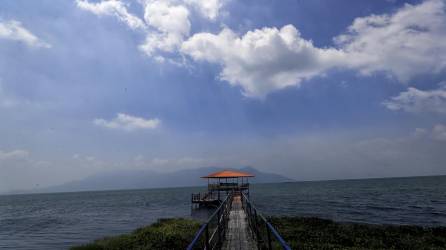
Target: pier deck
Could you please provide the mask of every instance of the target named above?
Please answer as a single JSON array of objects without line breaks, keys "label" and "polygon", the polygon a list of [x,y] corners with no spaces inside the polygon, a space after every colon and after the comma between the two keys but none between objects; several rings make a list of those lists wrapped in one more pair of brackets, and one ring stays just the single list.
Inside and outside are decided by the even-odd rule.
[{"label": "pier deck", "polygon": [[246,250],[257,249],[256,241],[253,238],[247,221],[247,217],[245,212],[242,207],[241,198],[238,194],[237,196],[234,196],[232,203],[232,207],[230,211],[228,225],[228,229],[226,233],[226,239],[223,244],[222,249],[229,250]]},{"label": "pier deck", "polygon": [[198,203],[198,207],[207,206],[205,207],[214,206],[216,209],[206,222],[200,227],[191,243],[188,245],[187,250],[204,249],[210,250],[217,249],[243,250],[260,249],[267,249],[271,250],[279,247],[285,250],[292,250],[275,229],[257,210],[248,199],[249,195],[249,184],[248,179],[255,176],[248,173],[231,170],[224,170],[201,177],[208,180],[208,188],[207,193],[192,194],[191,199],[192,206]]}]

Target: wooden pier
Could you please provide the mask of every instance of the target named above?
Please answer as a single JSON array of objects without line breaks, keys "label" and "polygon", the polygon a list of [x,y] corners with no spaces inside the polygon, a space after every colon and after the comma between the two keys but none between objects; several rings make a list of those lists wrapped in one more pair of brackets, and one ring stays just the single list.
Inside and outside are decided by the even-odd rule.
[{"label": "wooden pier", "polygon": [[228,227],[226,234],[225,241],[223,242],[222,249],[227,250],[253,250],[257,249],[257,245],[249,226],[246,214],[242,207],[241,196],[237,195],[233,197],[232,205],[229,216]]},{"label": "wooden pier", "polygon": [[202,193],[192,194],[191,197],[191,202],[193,205],[196,204],[200,207],[202,206],[209,207],[218,207],[221,203],[221,201],[219,197],[214,193],[210,192],[205,192],[207,193]]},{"label": "wooden pier", "polygon": [[[208,178],[208,192],[204,193],[192,194],[191,200],[193,204],[199,204],[199,207],[206,206],[215,206],[215,202],[218,202],[216,209],[207,222],[203,224],[188,247],[187,250],[200,249],[204,249],[208,250],[215,249],[241,250],[262,249],[277,249],[292,250],[274,228],[257,210],[249,200],[249,188],[248,177],[255,177],[250,174],[241,172],[228,170],[215,173],[201,178]],[[214,180],[212,184],[210,180]]]},{"label": "wooden pier", "polygon": [[206,193],[191,194],[191,204],[197,204],[199,207],[204,206],[213,207],[220,204],[222,200],[222,197],[227,196],[231,192],[245,192],[249,197],[249,178],[254,177],[254,175],[238,171],[229,170],[225,170],[207,175],[200,178],[207,179],[208,184]]}]

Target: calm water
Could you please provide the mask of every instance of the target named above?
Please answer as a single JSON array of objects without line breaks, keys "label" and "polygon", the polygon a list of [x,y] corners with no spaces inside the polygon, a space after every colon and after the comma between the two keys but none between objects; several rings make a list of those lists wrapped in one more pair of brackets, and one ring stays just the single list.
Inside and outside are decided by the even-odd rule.
[{"label": "calm water", "polygon": [[[204,188],[173,188],[165,189],[47,194],[0,196],[0,249],[65,249],[71,246],[81,244],[103,236],[129,232],[138,227],[149,224],[163,217],[191,217],[190,193],[200,191]],[[446,226],[446,176],[436,177],[401,178],[381,179],[313,182],[251,185],[251,198],[260,210],[266,215],[289,215],[316,216],[342,221],[394,224],[414,224],[428,226]],[[194,213],[192,217],[205,218],[206,214],[198,214]]]}]

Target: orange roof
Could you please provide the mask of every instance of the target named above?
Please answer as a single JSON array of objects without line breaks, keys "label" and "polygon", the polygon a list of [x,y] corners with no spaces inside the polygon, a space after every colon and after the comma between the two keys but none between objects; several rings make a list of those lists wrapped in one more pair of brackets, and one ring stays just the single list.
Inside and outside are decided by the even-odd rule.
[{"label": "orange roof", "polygon": [[254,175],[244,172],[229,170],[225,170],[217,172],[201,177],[202,178],[228,178],[245,177],[254,177]]}]

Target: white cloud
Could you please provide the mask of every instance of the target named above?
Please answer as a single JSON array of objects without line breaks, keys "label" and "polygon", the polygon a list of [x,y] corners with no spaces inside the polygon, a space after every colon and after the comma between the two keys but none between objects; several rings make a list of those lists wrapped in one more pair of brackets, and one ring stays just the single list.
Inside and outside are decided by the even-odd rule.
[{"label": "white cloud", "polygon": [[221,79],[228,81],[232,85],[241,86],[245,95],[253,97],[262,97],[270,92],[290,86],[298,86],[301,81],[322,74],[330,68],[336,67],[345,56],[341,51],[334,49],[323,49],[315,47],[311,41],[303,39],[297,29],[292,25],[286,25],[280,29],[274,28],[264,28],[251,31],[240,37],[228,28],[223,29],[219,34],[201,33],[196,34],[182,44],[181,51],[196,60],[220,64],[223,68],[220,74]]},{"label": "white cloud", "polygon": [[184,35],[188,35],[190,28],[190,23],[188,19],[189,13],[188,9],[181,5],[175,5],[170,3],[166,1],[148,1],[145,6],[144,18],[147,23],[152,26],[163,32],[168,33],[176,33]]},{"label": "white cloud", "polygon": [[4,22],[0,22],[0,39],[6,39],[11,40],[18,41],[22,42],[31,47],[37,47],[50,48],[51,45],[41,40],[27,29],[23,27],[21,23],[15,20],[12,20]]},{"label": "white cloud", "polygon": [[446,125],[442,124],[437,124],[433,127],[432,131],[432,135],[433,139],[440,141],[446,141]]},{"label": "white cloud", "polygon": [[161,169],[164,171],[171,170],[175,170],[194,167],[207,166],[217,166],[222,163],[223,159],[220,158],[219,160],[210,158],[191,157],[185,156],[186,157],[161,158],[157,157],[151,158],[147,158],[141,154],[133,157],[133,166],[140,168],[152,168]]},{"label": "white cloud", "polygon": [[127,24],[130,28],[135,30],[139,29],[144,31],[146,35],[145,41],[139,45],[139,49],[148,56],[153,56],[158,61],[164,61],[164,57],[158,54],[161,52],[167,52],[171,53],[176,51],[183,41],[185,37],[189,35],[191,25],[189,19],[189,9],[180,2],[161,0],[147,0],[139,2],[144,6],[144,20],[134,15],[129,13],[127,5],[121,1],[117,0],[102,1],[97,3],[92,3],[87,0],[77,0],[77,6],[84,10],[89,11],[99,16],[107,15],[116,17],[121,21]]},{"label": "white cloud", "polygon": [[145,42],[139,47],[143,52],[150,56],[154,54],[158,50],[166,52],[172,52],[176,51],[183,41],[185,37],[189,35],[191,25],[189,19],[189,11],[185,6],[178,4],[173,4],[168,1],[152,0],[145,3],[144,18],[147,24],[156,30],[155,31],[148,33]]},{"label": "white cloud", "polygon": [[392,14],[374,15],[356,18],[344,33],[334,38],[336,47],[323,48],[314,46],[311,40],[302,38],[298,30],[292,25],[287,25],[280,28],[272,27],[252,30],[243,35],[239,35],[229,28],[225,28],[216,34],[205,32],[197,33],[190,37],[191,24],[190,20],[190,9],[195,7],[201,15],[210,20],[216,20],[224,1],[218,0],[141,0],[144,10],[144,20],[129,13],[125,4],[116,0],[91,3],[86,0],[76,0],[79,7],[99,15],[114,15],[134,29],[143,28],[147,39],[138,47],[142,52],[160,62],[166,61],[166,56],[176,57],[186,55],[195,60],[217,64],[221,66],[220,78],[234,86],[240,86],[244,94],[251,97],[263,97],[272,92],[291,86],[299,86],[301,82],[323,74],[334,68],[358,70],[363,76],[378,72],[384,72],[402,82],[406,82],[415,76],[422,74],[433,74],[444,72],[446,68],[446,9],[445,0],[427,0],[417,5],[406,4]]},{"label": "white cloud", "polygon": [[39,108],[47,104],[44,102],[37,102],[15,94],[13,90],[7,84],[3,84],[1,77],[0,80],[0,108],[4,108],[9,109],[20,107],[35,108]]},{"label": "white cloud", "polygon": [[438,73],[446,69],[446,9],[444,0],[428,0],[418,5],[406,5],[391,15],[373,15],[356,19],[345,34],[338,36],[334,39],[339,48],[316,48],[310,40],[303,39],[296,28],[290,24],[281,29],[273,28],[258,29],[251,31],[240,37],[227,27],[218,34],[204,33],[196,34],[182,44],[182,52],[196,60],[219,64],[223,67],[219,77],[233,85],[241,86],[246,96],[261,97],[271,92],[290,86],[299,86],[301,81],[317,76],[322,75],[332,68],[356,69],[365,75],[377,72],[385,72],[396,77],[404,83],[416,75]]},{"label": "white cloud", "polygon": [[429,0],[417,5],[407,4],[391,15],[373,15],[365,17],[356,18],[346,33],[339,36],[334,39],[341,49],[349,55],[346,63],[350,68],[359,69],[364,74],[382,71],[397,77],[401,82],[406,82],[416,75],[436,73],[446,70],[446,5],[444,0]]},{"label": "white cloud", "polygon": [[97,158],[97,157],[89,155],[84,155],[75,153],[72,157],[74,165],[78,168],[89,169],[101,169],[107,167],[107,168],[116,166],[117,162],[107,162]]},{"label": "white cloud", "polygon": [[219,15],[219,11],[223,4],[221,0],[185,0],[186,3],[198,9],[202,15],[211,20],[215,20],[218,16]]},{"label": "white cloud", "polygon": [[0,149],[0,161],[7,160],[13,160],[24,159],[28,158],[29,154],[29,152],[25,150],[21,150],[5,151],[1,151]]},{"label": "white cloud", "polygon": [[95,125],[107,128],[114,129],[118,129],[128,131],[132,131],[142,129],[154,129],[160,127],[161,122],[158,118],[152,119],[146,119],[139,117],[137,117],[122,113],[118,113],[114,119],[108,121],[103,119],[96,119],[93,121]]},{"label": "white cloud", "polygon": [[414,138],[415,136],[416,138],[425,136],[427,132],[427,130],[423,128],[416,128],[413,134]]},{"label": "white cloud", "polygon": [[89,11],[99,16],[104,16],[108,15],[117,17],[121,21],[127,24],[130,28],[135,29],[145,29],[146,27],[145,23],[141,19],[136,16],[129,13],[125,4],[119,0],[115,0],[103,1],[96,3],[91,3],[87,0],[77,0],[76,2],[78,7],[84,10]]},{"label": "white cloud", "polygon": [[446,142],[446,124],[436,124],[431,128],[416,128],[413,134],[415,138],[427,139],[436,141],[441,142]]},{"label": "white cloud", "polygon": [[442,87],[434,90],[430,90],[424,91],[411,87],[406,91],[401,93],[397,96],[393,97],[389,100],[383,103],[388,109],[398,111],[398,110],[415,113],[421,113],[426,112],[435,113],[446,114],[446,88]]}]

